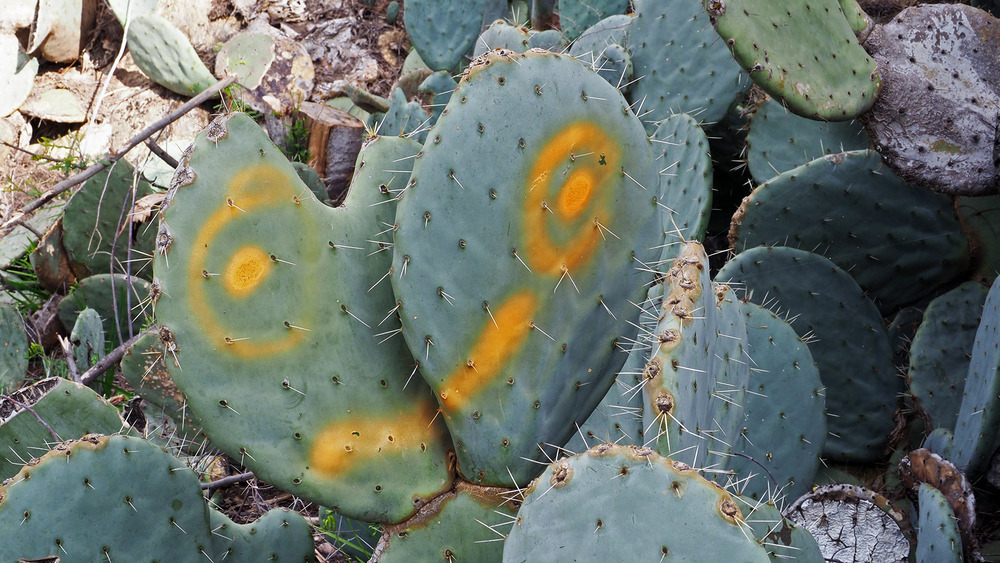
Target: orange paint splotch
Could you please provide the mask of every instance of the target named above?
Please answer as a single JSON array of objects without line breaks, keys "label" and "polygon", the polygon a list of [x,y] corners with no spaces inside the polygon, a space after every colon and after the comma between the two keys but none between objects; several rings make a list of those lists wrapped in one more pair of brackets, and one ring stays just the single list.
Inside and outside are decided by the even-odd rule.
[{"label": "orange paint splotch", "polygon": [[245,245],[235,251],[229,260],[223,272],[222,279],[223,287],[229,295],[235,298],[242,298],[252,294],[257,287],[261,284],[270,272],[273,262],[265,251],[256,245]]},{"label": "orange paint splotch", "polygon": [[506,299],[501,305],[491,312],[493,318],[487,318],[484,326],[469,352],[467,362],[454,370],[443,383],[439,395],[446,411],[453,412],[459,409],[496,379],[510,360],[518,353],[531,329],[532,317],[539,307],[538,299],[529,291],[521,291]]},{"label": "orange paint splotch", "polygon": [[335,477],[355,469],[366,461],[379,456],[396,454],[416,450],[426,450],[431,443],[441,439],[439,427],[431,423],[437,410],[429,401],[422,401],[413,409],[393,416],[379,417],[353,416],[347,419],[331,422],[321,429],[312,444],[309,455],[310,468],[327,477]]}]

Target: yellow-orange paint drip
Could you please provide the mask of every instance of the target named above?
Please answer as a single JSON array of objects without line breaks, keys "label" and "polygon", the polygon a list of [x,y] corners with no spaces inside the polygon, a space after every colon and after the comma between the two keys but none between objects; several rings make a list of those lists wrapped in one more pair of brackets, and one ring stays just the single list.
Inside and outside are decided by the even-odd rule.
[{"label": "yellow-orange paint drip", "polygon": [[[267,163],[251,167],[236,175],[230,182],[225,193],[221,195],[219,207],[210,215],[196,235],[191,248],[191,255],[187,270],[187,287],[192,313],[202,325],[210,342],[224,343],[228,337],[234,339],[248,336],[237,330],[231,334],[222,327],[213,311],[214,303],[210,303],[205,294],[206,279],[203,274],[209,250],[213,241],[225,227],[234,221],[242,220],[255,211],[273,209],[283,205],[294,206],[292,198],[297,193],[288,176],[280,170]],[[305,338],[306,332],[301,330],[288,329],[283,336],[269,339],[251,337],[246,342],[238,341],[223,345],[218,349],[244,359],[250,359],[271,356],[292,350]],[[309,239],[315,227],[310,220],[298,222],[295,227],[306,231],[302,238]],[[298,317],[293,320],[301,324],[309,324],[309,318]],[[313,314],[315,309],[305,308],[304,314]],[[229,263],[238,258],[233,256]]]},{"label": "yellow-orange paint drip", "polygon": [[[620,151],[616,142],[594,123],[578,122],[563,128],[541,149],[528,174],[529,187],[524,202],[524,226],[525,254],[534,271],[560,276],[565,269],[576,270],[590,260],[602,238],[597,222],[607,226],[608,216],[601,203],[609,196],[609,189],[620,166],[619,159]],[[568,241],[559,245],[554,240],[550,231],[553,212],[563,225],[576,219],[587,210],[593,210],[593,221],[583,221],[569,237],[559,237]],[[550,194],[551,182],[564,177],[556,167],[565,167],[567,162],[571,162],[571,171],[555,194]],[[552,195],[555,199],[554,211],[545,202]]]},{"label": "yellow-orange paint drip", "polygon": [[429,401],[420,403],[415,409],[392,416],[379,418],[358,416],[330,423],[320,430],[310,449],[310,468],[327,477],[336,477],[350,471],[366,461],[375,457],[426,448],[429,444],[439,439],[438,426],[431,423],[437,410]]},{"label": "yellow-orange paint drip", "polygon": [[270,259],[269,255],[256,245],[245,245],[237,250],[230,259],[223,273],[222,278],[223,287],[229,295],[235,298],[243,298],[249,295],[260,285],[270,272],[273,263]]},{"label": "yellow-orange paint drip", "polygon": [[484,327],[471,349],[467,363],[459,367],[450,374],[441,387],[440,395],[443,406],[449,412],[456,411],[493,381],[507,363],[520,349],[531,328],[532,317],[538,307],[538,299],[528,291],[521,291],[510,297],[492,312],[492,319],[487,319]]}]

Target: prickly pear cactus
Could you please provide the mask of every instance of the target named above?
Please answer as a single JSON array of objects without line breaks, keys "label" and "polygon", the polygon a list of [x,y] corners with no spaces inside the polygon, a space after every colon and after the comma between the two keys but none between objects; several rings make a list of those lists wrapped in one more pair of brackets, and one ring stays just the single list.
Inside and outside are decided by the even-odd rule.
[{"label": "prickly pear cactus", "polygon": [[71,267],[77,277],[82,278],[94,274],[109,274],[113,272],[126,272],[146,278],[150,276],[148,256],[152,253],[156,230],[146,225],[134,225],[131,210],[137,200],[152,193],[151,185],[137,176],[133,167],[124,160],[119,160],[113,166],[98,173],[84,183],[66,204],[63,216],[63,245],[68,255]]},{"label": "prickly pear cactus", "polygon": [[495,49],[502,49],[524,54],[530,47],[531,34],[528,29],[518,25],[514,25],[502,20],[498,20],[491,23],[482,33],[476,41],[472,54],[476,57],[483,55]]},{"label": "prickly pear cactus", "polygon": [[907,375],[910,392],[919,405],[926,411],[934,427],[954,429],[961,406],[967,373],[989,288],[976,281],[969,281],[932,300],[923,314],[923,319],[910,345],[909,368]]},{"label": "prickly pear cactus", "polygon": [[[124,561],[148,558],[169,559],[185,554],[193,560],[211,552],[212,539],[206,507],[195,475],[178,460],[143,440],[121,436],[92,435],[64,443],[40,458],[36,464],[24,468],[0,489],[0,558],[9,561],[40,558],[52,555],[70,559],[89,560],[107,559]],[[106,524],[99,526],[103,533],[97,536],[80,524],[81,514],[66,510],[67,506],[86,507],[85,519],[92,524],[98,515]]]},{"label": "prickly pear cactus", "polygon": [[779,175],[758,187],[747,197],[734,215],[729,237],[734,250],[738,252],[761,245],[776,245],[796,247],[824,255],[850,274],[886,314],[901,306],[918,300],[964,272],[969,260],[969,245],[954,211],[954,204],[949,197],[907,184],[889,170],[874,151],[862,150],[823,156]]},{"label": "prickly pear cactus", "polygon": [[863,461],[878,459],[893,426],[892,415],[903,386],[892,364],[893,352],[879,312],[851,277],[826,258],[809,252],[788,247],[755,247],[737,255],[718,272],[716,280],[745,288],[747,299],[786,315],[799,336],[806,339],[825,387],[829,431],[824,454],[835,459]]},{"label": "prickly pear cactus", "polygon": [[434,70],[452,71],[458,67],[463,57],[473,46],[480,33],[483,14],[487,6],[487,0],[471,0],[459,3],[434,0],[411,0],[405,4],[404,21],[407,33],[415,49],[427,66]]},{"label": "prickly pear cactus", "polygon": [[[734,498],[685,464],[660,456],[648,448],[627,447],[604,444],[575,456],[555,461],[528,487],[515,524],[505,542],[503,559],[505,563],[585,561],[718,561],[729,559],[748,562],[769,561],[767,553],[746,530],[742,512]],[[622,517],[627,514],[643,517]]]},{"label": "prickly pear cactus", "polygon": [[725,45],[711,29],[708,16],[696,0],[636,0],[635,5],[635,18],[629,30],[628,44],[636,77],[642,77],[633,85],[630,95],[649,132],[653,131],[656,123],[676,113],[689,113],[709,123],[721,120],[732,102],[749,86],[749,82],[728,51]]},{"label": "prickly pear cactus", "polygon": [[763,183],[782,173],[807,163],[822,156],[870,148],[871,142],[861,123],[857,121],[843,122],[827,122],[811,120],[792,113],[779,101],[767,96],[753,108],[746,137],[746,158],[750,173],[758,183]]},{"label": "prickly pear cactus", "polygon": [[431,110],[431,118],[427,127],[428,128],[433,125],[441,114],[458,84],[450,74],[444,71],[439,71],[430,75],[422,81],[418,88],[418,92],[426,101],[424,106]]},{"label": "prickly pear cactus", "polygon": [[513,523],[519,505],[516,498],[517,492],[512,490],[474,485],[459,480],[454,490],[435,498],[434,502],[425,506],[412,518],[401,524],[386,526],[370,560],[374,563],[406,563],[417,561],[500,561],[504,547],[503,539]]},{"label": "prickly pear cactus", "polygon": [[677,254],[683,241],[702,240],[707,228],[713,200],[713,170],[708,137],[692,116],[685,114],[675,114],[661,122],[651,136],[655,151],[661,191],[664,195],[659,202],[661,207],[661,227],[667,238],[657,266],[665,268]]},{"label": "prickly pear cactus", "polygon": [[[957,549],[961,561],[961,553],[965,552],[966,560],[983,561],[977,532],[976,501],[972,485],[964,473],[952,463],[929,450],[923,448],[912,451],[901,459],[898,466],[898,476],[909,500],[916,503],[920,512],[919,527],[928,526],[926,535],[918,532],[918,553],[925,553],[924,561],[944,560]],[[928,496],[932,497],[929,505],[923,501]],[[924,488],[929,487],[941,494],[932,493]],[[924,517],[925,510],[929,513],[928,518]],[[947,514],[941,514],[946,506]]]},{"label": "prickly pear cactus", "polygon": [[210,507],[209,514],[214,552],[213,557],[231,561],[251,561],[257,559],[266,559],[270,561],[308,562],[313,560],[315,546],[312,536],[312,528],[308,522],[297,513],[284,509],[275,509],[269,511],[255,521],[245,524],[236,524],[223,513]]},{"label": "prickly pear cactus", "polygon": [[568,39],[573,40],[577,38],[593,25],[605,18],[625,13],[629,7],[629,0],[560,0],[558,6],[560,27],[563,33]]},{"label": "prickly pear cactus", "polygon": [[176,93],[187,96],[193,96],[215,83],[215,78],[201,60],[185,35],[175,26],[165,19],[155,14],[144,14],[133,19],[129,24],[127,38],[129,49],[135,63],[143,73],[159,84]]},{"label": "prickly pear cactus", "polygon": [[1000,283],[994,281],[986,300],[972,351],[972,357],[966,377],[961,406],[954,432],[954,442],[948,458],[964,471],[973,476],[977,476],[985,472],[992,455],[1000,445],[1000,348],[996,345],[1000,338]]},{"label": "prickly pear cactus", "polygon": [[742,495],[760,500],[781,496],[797,498],[811,488],[813,479],[820,465],[820,455],[826,440],[825,393],[818,370],[808,349],[789,324],[768,310],[751,302],[744,302],[741,307],[745,316],[751,375],[743,405],[745,419],[733,448],[735,455],[728,464],[735,474],[734,480]]},{"label": "prickly pear cactus", "polygon": [[972,263],[975,270],[972,275],[972,279],[979,279],[989,283],[1000,273],[1000,239],[995,226],[1000,220],[1000,195],[991,195],[975,197],[956,197],[956,211],[970,240],[970,247],[973,254]]},{"label": "prickly pear cactus", "polygon": [[750,377],[746,325],[741,307],[732,290],[724,285],[714,286],[709,277],[708,257],[700,243],[691,242],[684,245],[676,260],[666,273],[662,310],[654,334],[656,339],[648,362],[643,370],[643,420],[649,444],[655,442],[658,452],[696,467],[727,466],[734,445],[733,437],[738,436],[744,420],[743,402]]},{"label": "prickly pear cactus", "polygon": [[20,314],[15,307],[5,304],[0,304],[0,392],[5,393],[15,390],[24,381],[27,368],[26,356],[28,348],[28,337],[24,329],[24,324]]},{"label": "prickly pear cactus", "polygon": [[154,286],[144,279],[117,274],[99,274],[82,279],[73,290],[59,302],[59,321],[69,330],[74,326],[81,311],[89,308],[95,310],[103,321],[104,333],[116,346],[139,333],[152,312],[150,297]]},{"label": "prickly pear cactus", "polygon": [[417,101],[407,101],[406,96],[401,89],[397,88],[392,91],[390,106],[388,110],[378,123],[377,128],[378,134],[384,136],[405,136],[422,143],[426,137],[430,118]]},{"label": "prickly pear cactus", "polygon": [[945,563],[959,563],[963,560],[961,535],[953,513],[943,493],[929,484],[921,483],[919,487],[919,509],[916,560],[920,563],[940,562]]},{"label": "prickly pear cactus", "polygon": [[[313,556],[310,528],[299,514],[277,512],[278,516],[266,516],[257,524],[244,526],[215,535],[221,518],[211,518],[196,475],[179,460],[139,437],[89,435],[60,444],[0,486],[0,558],[6,561],[35,560],[51,557],[82,561],[197,560],[220,560],[228,553],[271,553],[274,560],[306,561]],[[252,527],[261,532],[257,538],[246,537]],[[92,526],[97,526],[102,533],[94,535]],[[91,526],[79,526],[82,519]]]},{"label": "prickly pear cactus", "polygon": [[571,43],[569,53],[591,67],[610,83],[626,93],[630,90],[634,73],[631,56],[625,46],[627,32],[632,20],[632,16],[621,14],[602,19],[591,26]]},{"label": "prickly pear cactus", "polygon": [[[175,441],[185,451],[195,450],[201,447],[205,439],[198,424],[193,421],[187,409],[187,399],[174,382],[170,372],[170,367],[173,363],[173,357],[167,354],[158,328],[140,337],[126,352],[120,363],[120,372],[136,394],[148,403],[143,411],[147,419],[147,426],[143,429],[146,437],[157,437],[157,433],[167,434],[158,438],[166,441]],[[159,422],[150,423],[149,418]]]},{"label": "prickly pear cactus", "polygon": [[165,357],[177,388],[187,396],[189,413],[204,429],[214,444],[262,478],[294,494],[338,509],[344,515],[371,522],[399,521],[450,484],[446,432],[440,419],[434,422],[437,408],[399,334],[397,304],[390,287],[394,193],[406,185],[409,164],[420,147],[407,139],[383,137],[369,144],[360,153],[354,183],[342,207],[331,208],[318,202],[259,126],[243,113],[220,117],[201,133],[178,167],[162,216],[154,269],[160,290],[156,310]]},{"label": "prickly pear cactus", "polygon": [[105,339],[102,321],[99,314],[93,309],[87,308],[80,312],[71,331],[70,340],[73,346],[73,352],[76,365],[81,372],[90,368],[105,352]]},{"label": "prickly pear cactus", "polygon": [[649,338],[658,323],[663,294],[664,284],[655,284],[650,288],[646,299],[642,304],[642,312],[639,318],[640,333],[630,349],[627,359],[615,378],[615,382],[587,420],[577,430],[563,449],[571,455],[581,452],[604,441],[621,445],[645,445],[643,419],[644,402],[642,390],[644,369],[650,355],[651,345]]},{"label": "prickly pear cactus", "polygon": [[[63,440],[79,438],[89,433],[116,433],[123,429],[123,422],[115,408],[89,388],[65,379],[53,377],[35,382],[0,400],[0,477],[0,481],[14,476],[23,465],[53,444]],[[48,427],[42,424],[40,418]]]},{"label": "prickly pear cactus", "polygon": [[434,390],[456,445],[460,472],[470,481],[494,485],[524,484],[536,474],[545,455],[539,444],[563,444],[604,395],[625,358],[616,344],[634,337],[635,328],[628,323],[640,312],[632,303],[643,300],[648,274],[637,270],[654,261],[663,238],[657,227],[657,179],[650,141],[618,91],[580,62],[567,56],[533,50],[523,55],[497,51],[476,61],[465,75],[442,116],[431,131],[399,203],[391,282],[400,301],[404,337],[424,376]]},{"label": "prickly pear cactus", "polygon": [[838,0],[791,0],[779,3],[768,0],[704,0],[704,6],[716,30],[750,78],[773,97],[781,100],[794,113],[814,119],[832,121],[850,120],[867,111],[874,102],[881,84],[874,61],[860,44]]}]

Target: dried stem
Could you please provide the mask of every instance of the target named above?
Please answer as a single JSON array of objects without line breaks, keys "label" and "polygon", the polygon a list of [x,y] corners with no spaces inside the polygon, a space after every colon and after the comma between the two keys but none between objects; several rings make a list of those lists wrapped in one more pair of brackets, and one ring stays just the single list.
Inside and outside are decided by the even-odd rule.
[{"label": "dried stem", "polygon": [[236,81],[237,77],[233,76],[221,80],[191,99],[175,110],[143,130],[127,142],[122,149],[108,156],[104,161],[93,164],[80,173],[57,183],[50,191],[23,207],[15,218],[7,220],[0,228],[0,237],[5,236],[27,215],[38,209],[62,193],[79,184],[84,182],[120,159],[133,148],[219,92]]},{"label": "dried stem", "polygon": [[23,409],[32,414],[42,426],[46,428],[51,435],[60,443],[64,441],[52,428],[49,424],[48,424],[28,405],[6,394],[0,394],[0,399],[6,400],[11,402]]},{"label": "dried stem", "polygon": [[147,330],[137,334],[113,350],[108,354],[102,358],[84,373],[80,377],[80,382],[86,385],[90,383],[118,363],[122,358],[127,350],[141,337],[153,331]]}]

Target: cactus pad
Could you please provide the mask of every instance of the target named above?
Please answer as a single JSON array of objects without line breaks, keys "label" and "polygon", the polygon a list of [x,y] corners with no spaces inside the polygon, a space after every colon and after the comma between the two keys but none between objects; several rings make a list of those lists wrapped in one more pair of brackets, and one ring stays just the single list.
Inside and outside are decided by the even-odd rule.
[{"label": "cactus pad", "polygon": [[913,6],[901,12],[891,21],[874,29],[865,42],[882,73],[885,85],[878,102],[864,118],[870,134],[889,165],[905,180],[947,193],[970,195],[996,194],[1000,164],[997,158],[997,117],[1000,106],[1000,48],[996,39],[1000,31],[1000,21],[985,11],[959,4]]},{"label": "cactus pad", "polygon": [[516,491],[472,485],[459,480],[454,490],[435,498],[433,502],[425,506],[412,518],[401,524],[385,526],[371,561],[382,563],[407,563],[417,561],[499,561],[502,555],[504,535],[513,523],[518,504],[511,500]]},{"label": "cactus pad", "polygon": [[766,500],[770,493],[796,499],[811,488],[813,479],[820,465],[820,454],[826,441],[825,398],[818,370],[808,349],[789,324],[766,309],[751,302],[743,302],[742,308],[745,315],[751,375],[743,406],[745,420],[733,449],[740,454],[729,463],[738,480],[755,474],[742,488],[741,495]]},{"label": "cactus pad", "polygon": [[139,333],[151,314],[150,297],[153,286],[144,279],[122,275],[99,274],[82,279],[71,293],[59,302],[59,320],[69,331],[73,328],[80,312],[88,308],[95,310],[102,318],[105,338],[112,341],[116,346]]},{"label": "cactus pad", "polygon": [[[299,514],[275,511],[253,524],[236,527],[222,515],[212,518],[195,474],[180,461],[139,437],[90,435],[64,443],[33,462],[0,487],[0,558],[6,561],[54,557],[72,561],[219,560],[230,553],[269,554],[275,559],[304,562],[313,556],[310,528]],[[95,535],[93,526],[98,526],[102,533]],[[82,520],[92,526],[80,526]]]},{"label": "cactus pad", "polygon": [[558,6],[560,27],[564,35],[572,41],[601,20],[611,16],[624,14],[629,7],[629,0],[560,0]]},{"label": "cactus pad", "polygon": [[716,29],[739,63],[749,73],[750,78],[773,97],[781,100],[793,113],[814,119],[833,121],[850,120],[867,111],[873,104],[880,88],[875,62],[861,46],[838,0],[791,0],[779,3],[768,0],[704,0],[705,7]]},{"label": "cactus pad", "polygon": [[658,455],[650,449],[603,444],[576,456],[556,461],[528,487],[516,523],[505,542],[503,562],[508,563],[564,561],[718,561],[729,559],[745,562],[769,560],[765,551],[744,527],[743,515],[734,498],[684,464]]},{"label": "cactus pad", "polygon": [[[725,45],[711,29],[708,16],[697,1],[636,0],[635,18],[629,31],[628,46],[631,53],[635,76],[640,77],[632,87],[630,95],[645,123],[654,124],[676,113],[688,113],[705,122],[717,122],[725,116],[729,106],[750,84],[745,75],[729,53]],[[655,127],[651,125],[647,128],[651,133]]]},{"label": "cactus pad", "polygon": [[155,270],[160,289],[156,311],[168,367],[178,388],[188,397],[188,410],[215,445],[271,483],[297,495],[338,509],[344,515],[371,522],[400,521],[431,496],[449,487],[445,429],[440,420],[433,424],[436,407],[398,333],[395,300],[391,294],[389,249],[394,212],[390,191],[403,188],[417,144],[402,138],[379,138],[361,151],[353,185],[342,207],[331,208],[318,202],[259,126],[243,113],[221,117],[201,133],[177,170],[161,221]]},{"label": "cactus pad", "polygon": [[[494,485],[525,484],[539,469],[534,462],[546,459],[538,444],[563,444],[606,393],[625,358],[615,347],[618,336],[633,337],[636,329],[627,323],[640,312],[632,303],[643,300],[648,274],[637,270],[655,259],[663,239],[656,227],[657,180],[650,141],[618,91],[574,58],[538,50],[523,54],[495,51],[472,64],[429,136],[398,206],[392,278],[394,290],[401,302],[404,336],[425,377],[435,391],[456,444],[460,471],[468,480]],[[469,150],[490,158],[469,159]],[[498,110],[483,113],[484,103]]]},{"label": "cactus pad", "polygon": [[750,172],[756,182],[763,183],[780,174],[823,156],[868,148],[871,143],[861,123],[856,121],[846,122],[826,122],[807,119],[790,112],[777,100],[766,96],[754,109],[750,119],[747,135],[747,163]]},{"label": "cactus pad", "polygon": [[842,269],[849,272],[885,313],[915,301],[963,273],[969,261],[968,242],[962,231],[950,198],[905,183],[882,164],[877,152],[864,150],[825,156],[779,175],[754,190],[735,213],[729,239],[736,252],[764,244],[798,247],[827,256]]},{"label": "cactus pad", "polygon": [[453,71],[462,62],[462,57],[472,48],[480,32],[483,14],[487,6],[487,0],[473,0],[459,3],[434,0],[410,0],[405,4],[404,23],[411,42],[425,64],[433,70]]},{"label": "cactus pad", "polygon": [[28,350],[28,337],[25,331],[23,320],[15,307],[5,304],[0,304],[0,393],[6,393],[15,390],[25,378],[27,367],[26,355]]},{"label": "cactus pad", "polygon": [[94,274],[109,274],[113,272],[131,272],[133,276],[143,271],[143,277],[149,278],[150,274],[148,258],[152,252],[156,230],[146,225],[133,225],[130,211],[137,200],[152,193],[151,185],[137,177],[133,167],[124,160],[119,160],[113,166],[98,173],[84,183],[65,206],[63,217],[63,243],[76,276],[81,278]]},{"label": "cactus pad", "polygon": [[917,402],[929,415],[934,427],[954,429],[961,405],[967,372],[988,291],[980,282],[970,281],[963,284],[931,301],[924,312],[923,321],[914,336],[910,348],[908,379],[910,391]]},{"label": "cactus pad", "polygon": [[655,339],[651,356],[643,371],[644,423],[650,443],[655,439],[658,452],[697,467],[725,466],[733,448],[733,439],[743,426],[744,413],[742,406],[750,372],[745,321],[738,301],[729,286],[713,286],[709,276],[708,258],[702,246],[697,241],[684,244],[676,260],[666,274],[662,310],[653,334]]},{"label": "cactus pad", "polygon": [[716,280],[744,287],[750,300],[761,305],[780,308],[780,313],[791,318],[790,323],[800,337],[806,338],[826,389],[828,437],[824,454],[837,459],[868,460],[878,459],[893,424],[892,415],[903,384],[892,364],[893,352],[879,312],[851,277],[826,258],[806,251],[785,247],[755,247],[739,254],[719,271]]},{"label": "cactus pad", "polygon": [[1000,283],[994,281],[985,301],[981,320],[975,336],[975,342],[963,392],[963,397],[954,432],[954,442],[950,453],[947,457],[961,469],[975,477],[986,471],[991,457],[1000,445],[1000,349],[997,344],[1000,340]]},{"label": "cactus pad", "polygon": [[[65,379],[52,377],[36,382],[11,394],[8,399],[0,399],[0,482],[15,475],[22,465],[48,448],[52,444],[62,440],[79,438],[88,433],[116,433],[122,429],[123,423],[115,408],[89,388]],[[49,428],[42,425],[37,418],[45,421]]]},{"label": "cactus pad", "polygon": [[183,32],[167,20],[155,14],[144,14],[133,19],[129,25],[127,41],[134,61],[141,71],[157,83],[178,94],[189,96],[194,96],[217,81],[201,60]]}]

